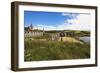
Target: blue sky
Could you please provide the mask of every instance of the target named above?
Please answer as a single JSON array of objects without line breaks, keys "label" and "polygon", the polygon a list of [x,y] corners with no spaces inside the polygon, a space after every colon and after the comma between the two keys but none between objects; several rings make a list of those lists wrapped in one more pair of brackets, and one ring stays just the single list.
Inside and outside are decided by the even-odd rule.
[{"label": "blue sky", "polygon": [[[49,12],[35,11],[24,11],[24,23],[25,27],[29,26],[31,24],[35,27],[33,28],[43,29],[44,28],[46,30],[68,30],[66,29],[71,30],[89,30],[90,28],[90,19],[89,21],[90,17],[90,14],[75,13],[67,12]],[[85,20],[86,18],[85,22],[82,21],[84,17]],[[89,26],[89,28],[85,27],[88,26]]]}]

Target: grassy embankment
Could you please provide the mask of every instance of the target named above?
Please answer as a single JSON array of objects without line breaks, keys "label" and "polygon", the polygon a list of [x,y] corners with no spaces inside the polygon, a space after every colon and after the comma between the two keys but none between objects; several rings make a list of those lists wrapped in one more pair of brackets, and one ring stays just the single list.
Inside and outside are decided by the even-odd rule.
[{"label": "grassy embankment", "polygon": [[[90,45],[86,43],[84,43],[75,39],[76,38],[70,37],[65,37],[62,39],[66,41],[59,41],[61,39],[60,37],[58,41],[45,40],[38,40],[42,38],[41,37],[37,37],[33,40],[30,40],[30,38],[26,38],[25,41],[25,57],[24,55],[25,61],[35,61],[50,60],[56,60],[71,59],[80,59],[89,58],[90,56]],[[45,36],[46,40],[48,37],[49,36]],[[43,37],[42,37],[43,39],[45,38]]]}]

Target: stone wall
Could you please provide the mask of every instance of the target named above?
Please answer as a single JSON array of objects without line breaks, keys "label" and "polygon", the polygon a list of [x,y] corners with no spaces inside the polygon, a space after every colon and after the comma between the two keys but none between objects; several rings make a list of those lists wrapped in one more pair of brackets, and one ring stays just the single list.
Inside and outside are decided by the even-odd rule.
[{"label": "stone wall", "polygon": [[31,37],[42,36],[43,34],[43,32],[25,32],[24,36],[27,37]]}]

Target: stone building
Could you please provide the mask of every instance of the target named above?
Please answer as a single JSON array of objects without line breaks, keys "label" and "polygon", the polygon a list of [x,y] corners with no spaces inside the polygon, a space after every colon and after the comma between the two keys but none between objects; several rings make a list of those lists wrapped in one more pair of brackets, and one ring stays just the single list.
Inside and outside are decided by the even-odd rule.
[{"label": "stone building", "polygon": [[27,37],[31,37],[42,36],[44,33],[44,28],[43,30],[35,29],[34,28],[32,25],[32,23],[29,27],[25,27],[25,32],[24,36]]},{"label": "stone building", "polygon": [[74,32],[70,31],[62,31],[64,32],[60,32],[60,37],[65,37],[65,36],[69,37],[73,37],[74,36]]}]

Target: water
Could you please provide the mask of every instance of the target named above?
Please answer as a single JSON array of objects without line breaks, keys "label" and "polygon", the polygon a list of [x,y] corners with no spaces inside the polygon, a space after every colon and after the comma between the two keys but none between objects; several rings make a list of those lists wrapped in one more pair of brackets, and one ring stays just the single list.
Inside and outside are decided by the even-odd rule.
[{"label": "water", "polygon": [[90,43],[90,37],[86,36],[82,37],[78,37],[78,39],[83,41],[87,43]]}]

